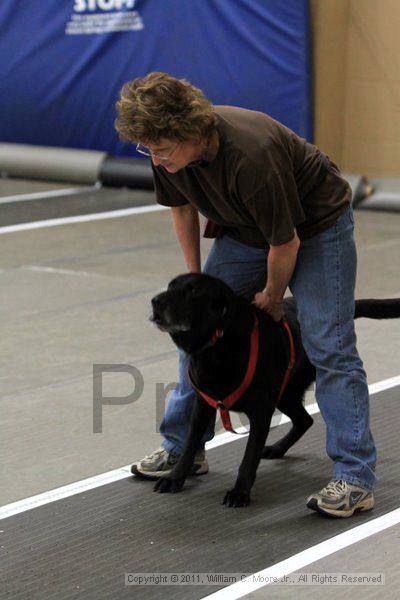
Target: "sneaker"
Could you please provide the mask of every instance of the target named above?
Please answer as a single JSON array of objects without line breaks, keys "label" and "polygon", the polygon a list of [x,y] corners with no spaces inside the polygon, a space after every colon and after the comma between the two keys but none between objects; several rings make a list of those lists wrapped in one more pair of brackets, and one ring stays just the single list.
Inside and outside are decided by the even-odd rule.
[{"label": "sneaker", "polygon": [[307,500],[307,507],[328,516],[341,517],[349,517],[353,515],[355,511],[367,511],[372,509],[374,505],[374,497],[373,492],[347,482],[343,480],[331,480],[328,485],[319,492],[312,494]]},{"label": "sneaker", "polygon": [[[155,479],[168,475],[172,470],[174,466],[179,460],[179,456],[168,452],[168,451],[161,447],[145,457],[140,461],[132,465],[131,472],[135,475],[142,478]],[[207,461],[205,457],[205,449],[196,452],[194,463],[188,475],[199,475],[207,473],[209,469]]]}]

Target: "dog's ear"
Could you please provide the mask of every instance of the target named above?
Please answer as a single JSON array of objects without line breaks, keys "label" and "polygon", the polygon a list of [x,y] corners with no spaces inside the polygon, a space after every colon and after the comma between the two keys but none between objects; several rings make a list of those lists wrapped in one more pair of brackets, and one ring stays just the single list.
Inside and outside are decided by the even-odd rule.
[{"label": "dog's ear", "polygon": [[212,300],[211,307],[211,309],[215,317],[220,318],[224,317],[228,310],[228,300],[225,295],[220,295]]}]

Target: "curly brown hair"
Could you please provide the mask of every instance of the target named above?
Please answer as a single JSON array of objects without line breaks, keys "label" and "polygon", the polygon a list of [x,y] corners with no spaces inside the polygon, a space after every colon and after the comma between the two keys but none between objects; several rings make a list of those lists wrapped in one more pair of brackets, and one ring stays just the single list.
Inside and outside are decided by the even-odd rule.
[{"label": "curly brown hair", "polygon": [[116,105],[118,115],[115,121],[115,127],[122,140],[134,143],[157,144],[161,138],[183,141],[191,140],[198,141],[209,135],[216,125],[216,119],[212,104],[205,96],[201,90],[192,85],[184,79],[179,79],[162,72],[153,72],[142,78],[137,78],[124,84],[120,92],[120,97]]}]

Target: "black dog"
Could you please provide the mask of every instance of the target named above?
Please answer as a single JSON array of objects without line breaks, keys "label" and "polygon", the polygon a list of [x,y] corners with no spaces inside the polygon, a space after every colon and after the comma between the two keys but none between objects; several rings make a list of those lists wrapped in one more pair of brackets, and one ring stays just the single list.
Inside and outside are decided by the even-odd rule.
[{"label": "black dog", "polygon": [[[250,421],[250,432],[245,452],[234,487],[226,493],[222,504],[239,507],[248,505],[260,458],[280,458],[306,432],[313,422],[303,405],[304,392],[315,379],[315,369],[309,361],[302,344],[294,299],[284,300],[285,318],[291,329],[295,350],[295,362],[287,385],[279,402],[278,409],[292,420],[292,427],[288,434],[271,446],[264,446],[290,357],[288,338],[282,325],[235,293],[222,280],[203,274],[186,274],[177,277],[170,282],[167,290],[152,299],[153,315],[151,319],[161,330],[169,333],[176,345],[190,355],[190,375],[194,386],[220,402],[239,387],[247,371],[253,326],[258,321],[259,347],[255,373],[249,386],[234,405],[232,410],[245,413]],[[197,393],[188,435],[182,455],[170,474],[157,480],[154,490],[160,492],[179,492],[193,463],[195,455],[208,424],[215,414],[215,410]],[[386,318],[400,317],[400,299],[390,300],[356,300],[355,317]]]}]

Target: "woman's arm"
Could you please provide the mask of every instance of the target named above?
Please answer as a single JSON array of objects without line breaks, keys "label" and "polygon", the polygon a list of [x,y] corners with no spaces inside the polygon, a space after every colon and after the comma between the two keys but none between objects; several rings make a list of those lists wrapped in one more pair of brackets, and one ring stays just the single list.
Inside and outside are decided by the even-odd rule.
[{"label": "woman's arm", "polygon": [[274,320],[279,321],[283,315],[282,304],[284,294],[292,276],[296,263],[298,250],[300,246],[300,241],[295,230],[294,238],[289,242],[278,246],[271,246],[268,255],[267,270],[267,284],[265,288],[262,292],[256,294],[253,302],[259,308],[266,311]]},{"label": "woman's arm", "polygon": [[171,208],[173,221],[175,232],[181,248],[186,264],[188,271],[193,272],[201,272],[200,241],[200,228],[198,211],[189,204]]}]

